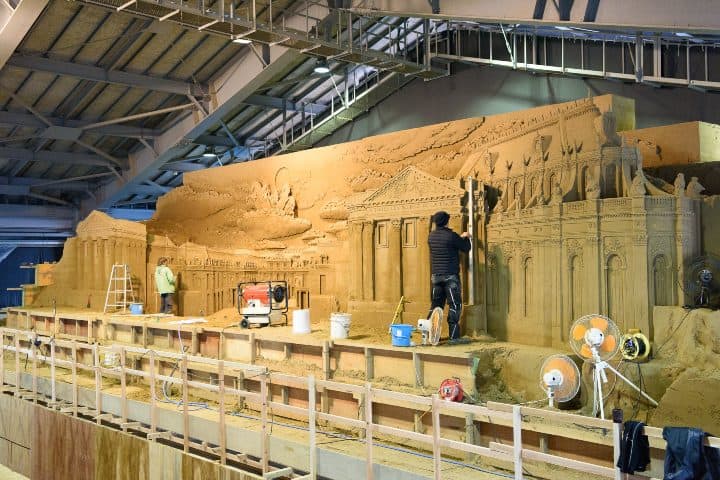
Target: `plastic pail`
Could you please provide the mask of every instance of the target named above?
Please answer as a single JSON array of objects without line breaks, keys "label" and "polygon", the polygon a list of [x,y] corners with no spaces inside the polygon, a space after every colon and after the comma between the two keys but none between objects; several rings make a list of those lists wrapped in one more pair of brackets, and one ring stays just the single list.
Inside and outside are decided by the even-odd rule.
[{"label": "plastic pail", "polygon": [[332,313],[330,320],[330,333],[332,339],[344,339],[348,337],[351,320],[351,314],[345,313]]},{"label": "plastic pail", "polygon": [[294,334],[306,334],[311,332],[310,319],[310,313],[309,309],[301,309],[297,310],[294,310],[292,314],[292,330]]},{"label": "plastic pail", "polygon": [[129,305],[130,313],[133,315],[142,315],[143,313],[143,304],[139,303],[132,303]]},{"label": "plastic pail", "polygon": [[392,345],[395,346],[406,347],[411,346],[411,335],[414,328],[412,325],[406,324],[395,324],[391,326],[391,333]]}]

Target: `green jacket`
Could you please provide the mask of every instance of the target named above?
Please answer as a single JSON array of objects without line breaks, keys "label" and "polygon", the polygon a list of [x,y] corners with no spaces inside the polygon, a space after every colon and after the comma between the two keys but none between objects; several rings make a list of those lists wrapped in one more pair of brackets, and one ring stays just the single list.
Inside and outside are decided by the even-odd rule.
[{"label": "green jacket", "polygon": [[175,278],[170,268],[164,265],[156,266],[155,275],[155,280],[157,288],[158,293],[162,294],[171,293],[175,293]]}]

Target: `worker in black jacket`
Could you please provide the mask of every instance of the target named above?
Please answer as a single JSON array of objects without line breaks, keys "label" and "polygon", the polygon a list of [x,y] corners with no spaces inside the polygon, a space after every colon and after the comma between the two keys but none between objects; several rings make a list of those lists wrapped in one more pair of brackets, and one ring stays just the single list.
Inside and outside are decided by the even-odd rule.
[{"label": "worker in black jacket", "polygon": [[430,251],[432,273],[431,280],[432,284],[431,305],[430,313],[436,307],[444,308],[447,301],[449,309],[447,318],[449,329],[449,344],[464,343],[461,338],[459,323],[462,306],[460,277],[459,276],[459,252],[469,252],[471,245],[469,233],[464,232],[460,235],[448,228],[449,214],[443,211],[439,211],[433,215],[432,219],[437,228],[429,234],[428,242]]}]

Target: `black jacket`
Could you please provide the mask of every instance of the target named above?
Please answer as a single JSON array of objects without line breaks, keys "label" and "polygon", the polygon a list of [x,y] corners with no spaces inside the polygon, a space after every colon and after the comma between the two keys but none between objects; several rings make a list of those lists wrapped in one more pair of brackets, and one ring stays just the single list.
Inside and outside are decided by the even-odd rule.
[{"label": "black jacket", "polygon": [[440,227],[429,233],[428,242],[430,250],[432,273],[434,275],[446,275],[459,274],[459,251],[469,252],[471,245],[469,238],[461,238],[458,234],[446,227]]},{"label": "black jacket", "polygon": [[647,466],[650,462],[649,442],[647,436],[643,434],[644,422],[626,421],[624,427],[621,443],[621,450],[617,465],[623,473],[633,474],[637,471],[645,471]]}]

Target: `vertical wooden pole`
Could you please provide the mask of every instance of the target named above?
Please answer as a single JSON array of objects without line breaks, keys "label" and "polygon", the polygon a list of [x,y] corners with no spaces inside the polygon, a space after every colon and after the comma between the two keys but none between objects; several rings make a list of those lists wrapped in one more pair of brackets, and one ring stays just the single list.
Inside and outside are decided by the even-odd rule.
[{"label": "vertical wooden pole", "polygon": [[[465,442],[472,445],[476,445],[476,437],[475,418],[473,413],[466,413],[465,418],[465,425],[466,431]],[[474,454],[467,452],[466,455],[466,461],[473,461]]]},{"label": "vertical wooden pole", "polygon": [[323,376],[325,380],[330,380],[330,356],[329,354],[330,350],[329,341],[324,341],[322,348],[323,370]]},{"label": "vertical wooden pole", "polygon": [[366,424],[365,431],[366,453],[366,479],[371,480],[374,478],[373,469],[373,424],[372,401],[372,387],[370,383],[366,381],[365,390],[365,420]]},{"label": "vertical wooden pole", "polygon": [[37,403],[38,384],[37,373],[37,354],[38,350],[32,341],[29,346],[32,357],[32,383],[33,403]]},{"label": "vertical wooden pole", "polygon": [[440,413],[439,398],[437,394],[433,394],[432,399],[432,426],[433,448],[433,463],[434,479],[439,480],[441,477],[441,457],[440,434]]},{"label": "vertical wooden pole", "polygon": [[254,332],[250,332],[248,336],[249,345],[250,365],[255,364],[256,360],[256,349],[255,334]]},{"label": "vertical wooden pole", "polygon": [[615,480],[622,480],[625,476],[617,466],[621,451],[621,445],[623,422],[622,410],[613,410],[613,466],[615,470]]},{"label": "vertical wooden pole", "polygon": [[157,428],[157,416],[156,377],[156,356],[155,352],[151,350],[149,353],[149,374],[150,406],[150,429],[151,433],[155,433]]},{"label": "vertical wooden pole", "polygon": [[121,388],[121,423],[127,423],[128,410],[126,390],[126,352],[124,348],[121,348],[120,353],[120,368],[121,376],[120,374]]},{"label": "vertical wooden pole", "polygon": [[219,433],[220,459],[222,465],[226,464],[226,438],[225,409],[225,384],[224,361],[220,360],[218,363],[218,376],[219,398]]},{"label": "vertical wooden pole", "polygon": [[269,452],[269,438],[267,432],[267,403],[268,391],[266,374],[261,377],[261,419],[262,423],[261,428],[261,441],[262,443],[261,448],[262,456],[261,458],[263,474],[268,473],[269,460],[268,456]]},{"label": "vertical wooden pole", "polygon": [[0,385],[4,390],[5,378],[5,364],[4,360],[5,354],[5,332],[3,329],[0,333]]},{"label": "vertical wooden pole", "polygon": [[55,343],[53,339],[50,343],[51,360],[50,364],[51,386],[51,400],[53,404],[56,402],[56,376],[55,367],[56,359],[55,361],[56,352]]},{"label": "vertical wooden pole", "polygon": [[72,370],[72,400],[73,416],[77,416],[78,410],[78,393],[77,370],[77,347],[76,340],[73,339],[71,348],[72,362],[71,366]]},{"label": "vertical wooden pole", "polygon": [[513,426],[513,448],[514,470],[514,476],[516,480],[522,480],[523,476],[522,465],[522,422],[521,407],[518,405],[514,405],[512,410]]},{"label": "vertical wooden pole", "polygon": [[99,347],[98,343],[93,346],[93,359],[95,375],[95,407],[97,418],[97,424],[100,425],[101,423],[100,416],[102,413],[102,375],[100,362]]},{"label": "vertical wooden pole", "polygon": [[316,393],[315,378],[313,374],[308,377],[308,411],[309,433],[309,462],[310,476],[311,480],[315,480],[317,477],[317,454],[316,447],[317,443],[316,436]]},{"label": "vertical wooden pole", "polygon": [[412,357],[414,370],[415,384],[416,387],[423,387],[424,383],[424,376],[423,367],[420,355],[417,351],[412,351]]},{"label": "vertical wooden pole", "polygon": [[188,389],[188,374],[187,355],[183,355],[182,360],[181,372],[182,378],[182,394],[183,416],[183,450],[185,453],[189,452],[189,431],[190,427],[189,422]]},{"label": "vertical wooden pole", "polygon": [[374,358],[372,349],[366,346],[364,350],[365,355],[365,359],[366,365],[365,364],[366,381],[371,381],[374,377]]},{"label": "vertical wooden pole", "polygon": [[14,336],[15,354],[15,391],[19,393],[21,381],[20,380],[21,376],[20,371],[20,343],[19,334],[15,332]]}]

